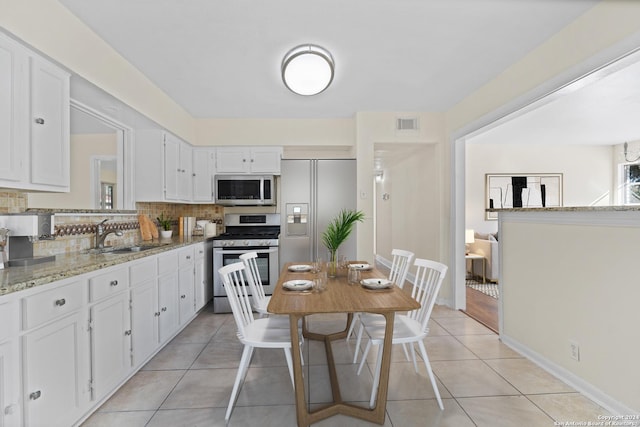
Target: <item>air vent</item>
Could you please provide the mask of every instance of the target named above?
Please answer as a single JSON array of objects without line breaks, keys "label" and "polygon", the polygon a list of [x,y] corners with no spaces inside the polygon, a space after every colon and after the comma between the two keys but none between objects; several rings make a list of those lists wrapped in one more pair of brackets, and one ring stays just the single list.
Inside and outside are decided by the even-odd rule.
[{"label": "air vent", "polygon": [[418,130],[418,119],[416,118],[397,118],[396,123],[396,130],[402,131],[407,130]]}]

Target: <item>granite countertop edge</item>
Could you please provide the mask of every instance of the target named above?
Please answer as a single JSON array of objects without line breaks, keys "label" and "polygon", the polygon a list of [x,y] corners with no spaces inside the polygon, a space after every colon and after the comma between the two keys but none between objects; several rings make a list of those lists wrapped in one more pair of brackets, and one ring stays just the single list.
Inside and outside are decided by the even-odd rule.
[{"label": "granite countertop edge", "polygon": [[493,212],[497,213],[504,212],[608,212],[631,211],[640,211],[640,205],[631,206],[616,205],[618,206],[584,206],[562,207],[548,207],[526,208],[504,208],[498,209],[496,208],[484,210],[487,212]]},{"label": "granite countertop edge", "polygon": [[155,240],[151,242],[140,242],[139,245],[156,245],[158,247],[139,252],[117,253],[93,253],[89,250],[55,255],[54,261],[28,266],[19,266],[0,269],[0,297],[76,276],[132,261],[171,250],[207,241],[212,238],[199,236],[188,237],[176,236],[169,240]]}]

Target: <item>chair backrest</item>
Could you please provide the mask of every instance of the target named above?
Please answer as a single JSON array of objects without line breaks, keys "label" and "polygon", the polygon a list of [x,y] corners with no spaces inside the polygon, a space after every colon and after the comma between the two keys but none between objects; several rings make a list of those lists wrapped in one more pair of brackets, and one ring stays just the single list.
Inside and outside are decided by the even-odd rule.
[{"label": "chair backrest", "polygon": [[426,333],[428,330],[428,322],[438,294],[444,278],[448,269],[446,265],[435,261],[417,258],[414,264],[417,268],[416,272],[416,276],[411,295],[415,299],[421,304],[421,307],[408,313],[408,316],[420,322],[422,331]]},{"label": "chair backrest", "polygon": [[266,297],[259,272],[257,262],[258,254],[254,251],[242,254],[240,257],[246,268],[245,273],[251,292],[254,303],[257,306],[261,306],[265,304]]},{"label": "chair backrest", "polygon": [[403,288],[409,269],[410,265],[415,253],[409,251],[398,249],[392,249],[392,264],[391,269],[389,275],[389,280],[396,284],[398,287]]},{"label": "chair backrest", "polygon": [[223,285],[237,325],[238,330],[238,334],[241,339],[245,337],[245,327],[254,321],[253,313],[248,294],[248,287],[245,282],[244,271],[245,273],[245,266],[243,262],[232,263],[219,269],[218,271],[223,281]]}]

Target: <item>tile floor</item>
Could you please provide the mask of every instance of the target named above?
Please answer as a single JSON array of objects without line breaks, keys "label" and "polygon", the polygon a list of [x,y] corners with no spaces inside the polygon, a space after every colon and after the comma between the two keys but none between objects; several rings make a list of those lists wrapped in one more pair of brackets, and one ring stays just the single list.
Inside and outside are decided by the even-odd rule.
[{"label": "tile floor", "polygon": [[[553,426],[560,422],[593,422],[606,411],[501,343],[495,334],[461,312],[436,306],[432,315],[430,333],[425,342],[445,408],[440,412],[423,365],[416,376],[412,362],[407,362],[400,346],[394,346],[385,426],[519,426]],[[236,326],[231,315],[214,314],[208,306],[174,339],[86,421],[82,427],[107,426],[126,427],[149,426],[225,426],[224,416],[242,349],[235,335]],[[293,392],[282,350],[257,350],[230,421],[229,426],[296,426]],[[366,405],[370,394],[372,357],[360,376],[356,375],[357,365],[351,364],[355,343],[339,340],[333,346],[344,399]],[[311,407],[331,400],[323,343],[307,341],[304,347],[305,377]],[[311,329],[330,331],[344,326],[344,316],[313,316],[309,322]],[[376,425],[342,416],[334,416],[313,426],[355,426]]]}]

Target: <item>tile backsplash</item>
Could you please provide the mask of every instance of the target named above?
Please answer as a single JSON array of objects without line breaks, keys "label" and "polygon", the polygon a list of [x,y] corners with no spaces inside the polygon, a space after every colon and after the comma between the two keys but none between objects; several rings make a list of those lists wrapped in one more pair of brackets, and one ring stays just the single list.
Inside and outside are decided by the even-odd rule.
[{"label": "tile backsplash", "polygon": [[[95,233],[96,225],[105,219],[109,219],[105,225],[106,229],[115,228],[123,230],[123,236],[117,236],[110,234],[105,241],[105,245],[111,245],[124,246],[138,243],[141,239],[138,221],[138,214],[147,215],[154,223],[159,215],[173,219],[175,233],[178,229],[178,217],[189,216],[195,217],[199,220],[208,220],[218,223],[218,233],[222,232],[222,226],[224,215],[224,207],[218,205],[206,204],[192,205],[155,202],[136,203],[136,212],[129,211],[114,213],[96,213],[91,211],[74,213],[67,213],[55,215],[55,240],[42,240],[35,242],[33,246],[34,256],[41,256],[75,252],[89,249],[95,247]],[[0,189],[0,213],[18,213],[25,212],[28,208],[28,202],[27,193],[16,190]]]},{"label": "tile backsplash", "polygon": [[15,213],[24,212],[27,207],[27,194],[16,190],[10,190],[0,189],[0,213]]}]

